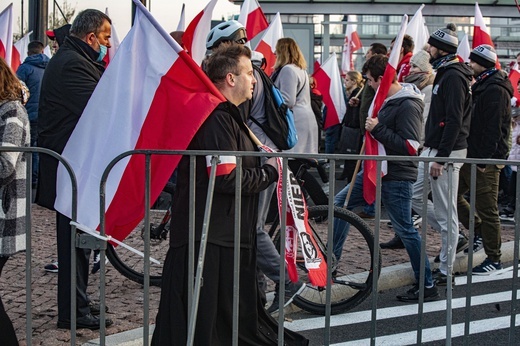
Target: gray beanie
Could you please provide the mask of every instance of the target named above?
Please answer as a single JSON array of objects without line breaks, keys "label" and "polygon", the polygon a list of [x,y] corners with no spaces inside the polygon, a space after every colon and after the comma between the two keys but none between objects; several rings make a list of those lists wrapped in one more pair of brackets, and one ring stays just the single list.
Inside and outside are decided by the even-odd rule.
[{"label": "gray beanie", "polygon": [[496,52],[492,46],[486,44],[482,44],[474,48],[470,54],[469,59],[485,68],[490,68],[495,66],[497,57]]},{"label": "gray beanie", "polygon": [[445,51],[449,53],[456,53],[458,46],[458,38],[456,32],[456,26],[452,23],[448,23],[446,28],[439,29],[434,32],[430,37],[428,41],[429,44],[441,50]]},{"label": "gray beanie", "polygon": [[432,71],[432,66],[429,61],[430,59],[430,55],[424,50],[420,50],[412,56],[410,60],[410,64],[412,64],[416,66],[423,72],[431,73]]}]

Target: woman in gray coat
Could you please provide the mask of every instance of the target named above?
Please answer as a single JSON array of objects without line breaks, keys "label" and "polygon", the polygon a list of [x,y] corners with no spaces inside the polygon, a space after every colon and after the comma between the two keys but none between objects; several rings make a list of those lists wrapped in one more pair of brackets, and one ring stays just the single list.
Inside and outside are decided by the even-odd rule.
[{"label": "woman in gray coat", "polygon": [[[0,277],[3,268],[9,256],[25,250],[25,204],[26,182],[26,155],[20,152],[0,152],[0,200],[1,204],[0,217]],[[28,147],[30,142],[30,132],[28,116],[22,102],[22,84],[15,76],[3,58],[0,59],[0,146],[15,147]],[[1,298],[0,299],[0,344],[5,346],[18,345],[17,338],[11,321],[5,311]]]}]

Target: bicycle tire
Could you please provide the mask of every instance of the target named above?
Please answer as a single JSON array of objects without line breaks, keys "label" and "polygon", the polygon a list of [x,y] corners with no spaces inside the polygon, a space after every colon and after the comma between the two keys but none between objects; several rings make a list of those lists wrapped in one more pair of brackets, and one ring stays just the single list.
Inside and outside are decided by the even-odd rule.
[{"label": "bicycle tire", "polygon": [[[348,237],[343,246],[343,253],[339,261],[333,255],[332,271],[336,270],[338,274],[333,280],[331,287],[331,315],[343,313],[352,309],[362,303],[371,294],[373,280],[379,277],[381,266],[381,256],[379,256],[377,275],[374,276],[374,265],[373,260],[376,251],[380,251],[379,247],[375,250],[373,233],[370,228],[361,218],[350,211],[342,208],[334,207],[334,217],[350,223],[350,229]],[[294,298],[293,303],[298,307],[313,314],[324,315],[326,311],[326,288],[313,286],[309,282],[299,295]],[[327,257],[326,239],[328,227],[328,205],[308,207],[308,214],[309,224],[325,258]],[[299,267],[300,279],[305,280],[304,270]],[[279,233],[277,233],[274,240],[279,245]]]}]

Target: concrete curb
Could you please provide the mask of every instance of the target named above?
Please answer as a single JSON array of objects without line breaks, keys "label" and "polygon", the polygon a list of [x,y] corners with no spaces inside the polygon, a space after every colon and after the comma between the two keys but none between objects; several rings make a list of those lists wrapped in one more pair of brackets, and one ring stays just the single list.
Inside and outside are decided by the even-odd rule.
[{"label": "concrete curb", "polygon": [[[412,269],[410,263],[406,263],[382,268],[378,284],[378,291],[382,291],[390,289],[412,285],[415,281]],[[143,327],[112,335],[106,337],[106,346],[137,346],[143,344]],[[468,269],[468,256],[462,252],[457,255],[454,265],[454,272],[466,272]],[[514,242],[503,243],[501,248],[502,252],[502,262],[511,262],[514,258]],[[473,255],[473,267],[481,263],[486,257],[484,250],[481,250]],[[287,315],[301,310],[292,304],[291,304],[284,309],[284,313]],[[83,344],[83,346],[99,346],[100,342],[98,338]],[[432,269],[438,267],[438,264],[433,262],[433,258],[429,258]],[[275,293],[271,292],[267,294],[268,301],[272,301]],[[155,326],[151,324],[150,329],[150,341]]]}]

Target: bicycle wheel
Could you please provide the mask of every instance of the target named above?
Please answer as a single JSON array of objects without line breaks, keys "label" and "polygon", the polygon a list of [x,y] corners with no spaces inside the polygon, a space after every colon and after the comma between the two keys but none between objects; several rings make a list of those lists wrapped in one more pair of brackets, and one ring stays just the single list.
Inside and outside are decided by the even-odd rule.
[{"label": "bicycle wheel", "polygon": [[[350,228],[347,239],[344,244],[341,259],[337,260],[333,255],[332,270],[336,272],[331,288],[331,314],[337,314],[345,312],[355,307],[364,301],[371,293],[373,280],[379,277],[381,266],[381,256],[379,256],[378,272],[374,276],[373,259],[376,251],[379,251],[379,247],[375,250],[373,233],[365,222],[355,214],[345,209],[334,207],[334,217],[350,223]],[[313,286],[309,282],[302,292],[294,298],[293,303],[302,309],[312,313],[324,315],[326,306],[326,288]],[[318,244],[325,258],[327,253],[328,209],[327,205],[308,207],[308,215],[309,223]],[[308,281],[306,273],[302,266],[298,265],[301,281]]]},{"label": "bicycle wheel", "polygon": [[[115,247],[108,243],[106,254],[108,259],[115,269],[119,271],[125,277],[135,282],[142,284],[144,283],[144,259],[140,256],[131,251],[120,246]],[[150,285],[157,286],[161,286],[163,262],[166,257],[166,253],[168,250],[168,242],[163,239],[150,239],[150,256],[155,259],[161,262],[160,264],[150,263]],[[144,253],[144,240],[143,236],[144,228],[143,221],[124,241],[124,243]],[[156,224],[160,221],[163,211],[157,212],[152,209],[150,218]]]}]

